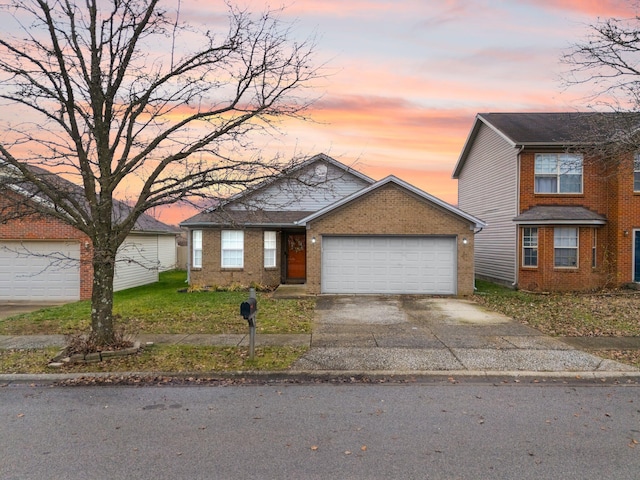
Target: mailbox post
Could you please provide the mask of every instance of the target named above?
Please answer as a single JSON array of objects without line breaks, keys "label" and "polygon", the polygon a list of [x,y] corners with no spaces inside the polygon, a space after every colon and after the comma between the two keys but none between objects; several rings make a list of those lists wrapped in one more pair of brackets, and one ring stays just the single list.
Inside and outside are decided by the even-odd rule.
[{"label": "mailbox post", "polygon": [[240,313],[243,317],[248,322],[250,335],[249,357],[250,361],[254,359],[255,341],[255,335],[257,311],[258,309],[255,289],[251,288],[249,292],[249,297],[246,301],[241,303],[240,308]]}]

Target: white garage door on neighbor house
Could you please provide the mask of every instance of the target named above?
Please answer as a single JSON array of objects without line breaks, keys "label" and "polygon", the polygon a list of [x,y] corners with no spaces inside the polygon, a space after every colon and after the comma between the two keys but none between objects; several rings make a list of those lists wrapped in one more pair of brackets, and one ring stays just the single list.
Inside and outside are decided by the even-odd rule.
[{"label": "white garage door on neighbor house", "polygon": [[14,242],[2,241],[0,245],[0,301],[36,301],[41,302],[78,300],[80,296],[80,277],[79,270],[80,246],[78,242],[34,241]]},{"label": "white garage door on neighbor house", "polygon": [[322,270],[321,275],[322,293],[342,294],[346,293],[427,294],[455,294],[457,285],[456,250],[456,237],[424,236],[325,236],[322,240]]}]

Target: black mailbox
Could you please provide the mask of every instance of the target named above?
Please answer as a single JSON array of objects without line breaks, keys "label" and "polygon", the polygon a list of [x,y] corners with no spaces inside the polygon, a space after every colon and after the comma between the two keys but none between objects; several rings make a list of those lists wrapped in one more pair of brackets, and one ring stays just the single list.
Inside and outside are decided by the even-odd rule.
[{"label": "black mailbox", "polygon": [[240,313],[246,321],[253,320],[257,309],[257,302],[255,298],[250,298],[246,301],[241,303],[240,308]]}]

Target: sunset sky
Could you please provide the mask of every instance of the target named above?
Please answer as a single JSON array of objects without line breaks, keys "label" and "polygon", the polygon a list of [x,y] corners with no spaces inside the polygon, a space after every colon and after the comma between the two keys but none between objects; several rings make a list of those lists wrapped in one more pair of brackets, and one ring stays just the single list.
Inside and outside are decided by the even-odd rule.
[{"label": "sunset sky", "polygon": [[[313,154],[323,152],[377,179],[393,174],[450,203],[457,203],[457,186],[451,174],[477,112],[570,111],[588,107],[578,88],[564,89],[560,77],[566,66],[559,64],[559,57],[572,43],[586,38],[587,27],[599,18],[632,16],[635,12],[630,1],[584,0],[298,0],[288,4],[283,16],[287,20],[298,19],[295,28],[301,37],[317,34],[317,61],[325,63],[329,75],[318,90],[319,98],[310,113],[315,122],[287,123],[284,135],[276,144],[281,151]],[[182,18],[213,18],[224,11],[223,6],[211,6],[211,2],[192,0],[182,4]],[[265,9],[264,0],[238,2],[256,12]],[[173,223],[181,219],[177,211],[172,215],[163,214],[163,220]]]}]

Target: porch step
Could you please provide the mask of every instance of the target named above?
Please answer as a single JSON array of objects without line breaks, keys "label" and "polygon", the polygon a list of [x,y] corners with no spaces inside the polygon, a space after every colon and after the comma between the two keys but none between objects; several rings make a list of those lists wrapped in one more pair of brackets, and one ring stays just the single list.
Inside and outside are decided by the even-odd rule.
[{"label": "porch step", "polygon": [[273,299],[299,299],[304,298],[312,296],[307,293],[306,286],[305,284],[280,284],[273,293]]}]

